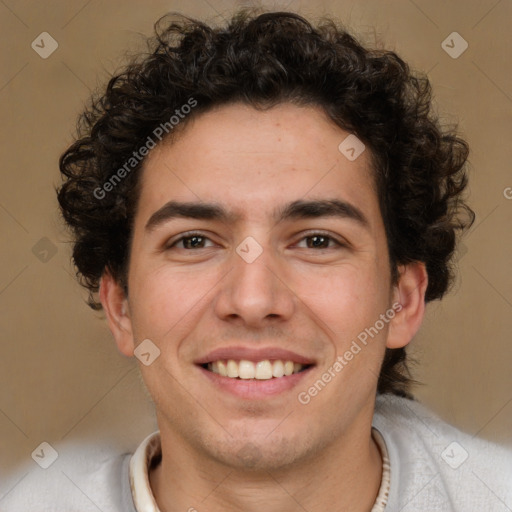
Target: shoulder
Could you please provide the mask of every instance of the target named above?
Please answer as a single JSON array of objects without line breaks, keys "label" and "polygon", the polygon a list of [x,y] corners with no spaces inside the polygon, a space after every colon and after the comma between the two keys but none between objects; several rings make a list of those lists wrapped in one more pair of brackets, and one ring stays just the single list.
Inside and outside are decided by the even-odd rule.
[{"label": "shoulder", "polygon": [[107,447],[94,446],[77,443],[54,447],[59,456],[46,470],[30,460],[9,477],[8,488],[2,490],[2,512],[48,512],[102,510],[116,512],[135,512],[131,495],[129,477],[129,469],[130,453],[116,453]]},{"label": "shoulder", "polygon": [[377,397],[373,426],[379,430],[385,440],[390,457],[391,473],[390,503],[396,504],[397,510],[410,511],[435,510],[468,512],[474,510],[505,511],[512,510],[512,449],[469,435],[446,423],[419,402],[389,395]]}]

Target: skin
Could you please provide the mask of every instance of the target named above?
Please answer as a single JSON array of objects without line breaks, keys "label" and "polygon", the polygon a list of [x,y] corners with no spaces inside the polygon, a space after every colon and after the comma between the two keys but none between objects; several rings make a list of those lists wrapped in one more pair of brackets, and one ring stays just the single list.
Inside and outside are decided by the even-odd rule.
[{"label": "skin", "polygon": [[[188,123],[175,140],[153,150],[145,162],[131,248],[127,296],[107,272],[102,277],[100,297],[119,350],[129,357],[142,340],[149,338],[162,353],[150,366],[140,365],[143,378],[155,404],[162,443],[162,463],[150,473],[150,483],[160,510],[237,511],[266,511],[333,510],[370,511],[380,487],[382,458],[370,434],[378,376],[385,349],[406,346],[417,331],[423,318],[427,276],[422,262],[400,267],[400,282],[392,284],[385,235],[367,149],[352,163],[337,148],[348,134],[331,122],[319,108],[282,104],[262,112],[239,103],[210,110]],[[244,400],[213,386],[192,361],[214,349],[238,344],[257,347],[279,346],[312,358],[317,362],[297,387],[265,399]],[[276,207],[298,200],[339,199],[356,206],[368,220],[367,227],[349,218],[331,217],[291,219],[276,223],[271,214]],[[358,334],[374,324],[397,301],[403,308],[306,406],[297,401],[297,394],[308,389],[349,347]],[[175,218],[146,231],[145,225],[154,213],[170,200],[215,202],[240,215],[234,222]],[[264,251],[253,263],[247,263],[234,250],[248,235],[254,238]],[[191,229],[203,235],[198,248],[173,243]],[[320,248],[311,245],[311,236],[318,232],[330,236]]]}]

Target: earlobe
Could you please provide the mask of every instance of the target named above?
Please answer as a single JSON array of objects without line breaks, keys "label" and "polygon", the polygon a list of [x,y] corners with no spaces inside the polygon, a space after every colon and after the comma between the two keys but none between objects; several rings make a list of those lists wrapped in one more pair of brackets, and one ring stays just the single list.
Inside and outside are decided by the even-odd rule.
[{"label": "earlobe", "polygon": [[134,348],[133,334],[128,302],[123,289],[114,279],[109,272],[106,271],[101,278],[100,287],[100,300],[107,317],[108,324],[120,352],[127,356],[133,356]]},{"label": "earlobe", "polygon": [[425,296],[428,280],[425,264],[421,262],[414,262],[399,267],[400,276],[398,282],[395,286],[393,300],[393,304],[397,303],[399,306],[395,309],[396,315],[390,323],[386,347],[393,349],[400,348],[405,346],[410,342],[421,326],[425,311]]}]

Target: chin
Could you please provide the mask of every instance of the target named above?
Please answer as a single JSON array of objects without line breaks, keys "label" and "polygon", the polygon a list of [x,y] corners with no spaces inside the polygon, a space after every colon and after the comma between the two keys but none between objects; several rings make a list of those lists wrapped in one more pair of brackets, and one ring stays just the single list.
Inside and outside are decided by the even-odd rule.
[{"label": "chin", "polygon": [[211,445],[207,447],[210,454],[215,460],[238,471],[249,471],[258,472],[279,470],[303,460],[317,449],[313,446],[305,446],[294,436],[286,438],[281,435],[272,439],[273,433],[264,438],[259,437],[254,439],[247,437],[240,439],[231,439],[226,443]]}]

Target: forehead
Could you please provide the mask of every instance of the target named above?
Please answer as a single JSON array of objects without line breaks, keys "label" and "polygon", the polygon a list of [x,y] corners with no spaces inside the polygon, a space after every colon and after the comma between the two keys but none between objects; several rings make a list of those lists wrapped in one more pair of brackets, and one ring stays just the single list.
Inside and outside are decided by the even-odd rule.
[{"label": "forehead", "polygon": [[147,219],[159,208],[170,200],[216,202],[240,221],[247,217],[275,217],[276,208],[300,199],[340,199],[359,206],[370,220],[379,213],[369,155],[366,150],[352,162],[338,147],[350,135],[334,124],[320,108],[282,104],[265,111],[258,110],[246,105],[234,104],[216,108],[192,119],[171,142],[160,145],[147,157],[142,173],[139,215]]}]

